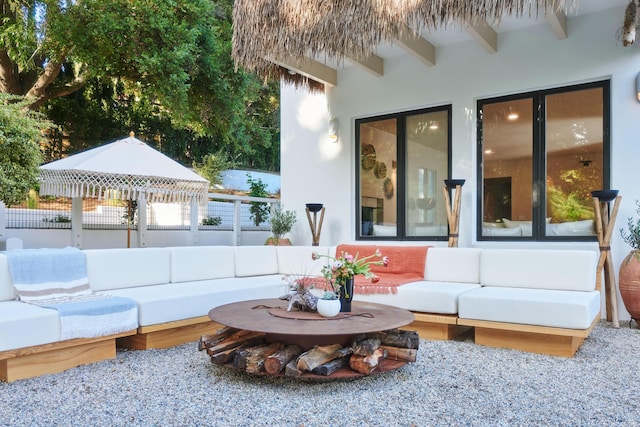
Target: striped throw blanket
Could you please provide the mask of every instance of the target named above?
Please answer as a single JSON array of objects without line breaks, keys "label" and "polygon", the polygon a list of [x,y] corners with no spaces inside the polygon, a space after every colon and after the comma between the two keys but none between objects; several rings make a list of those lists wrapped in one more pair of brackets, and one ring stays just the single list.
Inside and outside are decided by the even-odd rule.
[{"label": "striped throw blanket", "polygon": [[86,270],[86,261],[84,253],[78,249],[69,247],[62,249],[31,249],[10,251],[6,252],[8,263],[14,286],[21,301],[43,307],[58,310],[61,328],[61,339],[91,338],[114,334],[136,329],[138,325],[137,304],[132,300],[126,298],[94,293],[90,288]]}]

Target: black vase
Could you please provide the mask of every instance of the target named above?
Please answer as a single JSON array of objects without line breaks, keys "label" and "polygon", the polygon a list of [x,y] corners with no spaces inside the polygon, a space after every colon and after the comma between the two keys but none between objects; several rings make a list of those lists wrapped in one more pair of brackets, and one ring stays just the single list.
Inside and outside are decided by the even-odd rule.
[{"label": "black vase", "polygon": [[340,284],[340,296],[339,298],[341,303],[341,307],[340,312],[351,312],[351,302],[353,298],[354,281],[353,276]]}]

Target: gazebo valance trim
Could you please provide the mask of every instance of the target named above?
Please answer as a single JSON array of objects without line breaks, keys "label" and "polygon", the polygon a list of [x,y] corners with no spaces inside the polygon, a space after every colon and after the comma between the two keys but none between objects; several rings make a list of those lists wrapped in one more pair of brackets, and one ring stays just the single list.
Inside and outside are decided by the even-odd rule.
[{"label": "gazebo valance trim", "polygon": [[70,198],[83,197],[103,199],[138,200],[143,196],[149,203],[188,203],[195,199],[200,204],[206,203],[208,199],[208,182],[179,180],[169,178],[146,176],[127,176],[93,173],[84,173],[80,171],[40,169],[40,194]]}]

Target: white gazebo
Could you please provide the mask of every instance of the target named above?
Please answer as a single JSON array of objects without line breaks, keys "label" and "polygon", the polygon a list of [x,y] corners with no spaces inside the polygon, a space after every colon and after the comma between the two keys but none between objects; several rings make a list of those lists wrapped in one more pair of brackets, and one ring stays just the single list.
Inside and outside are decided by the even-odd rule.
[{"label": "white gazebo", "polygon": [[[40,166],[40,194],[72,198],[72,229],[74,246],[82,248],[82,198],[115,199],[138,202],[141,215],[146,211],[146,203],[191,203],[191,230],[197,236],[197,205],[206,203],[209,185],[207,180],[136,138],[132,131],[129,137],[85,151],[69,157]],[[127,247],[130,247],[130,232],[128,227]]]}]

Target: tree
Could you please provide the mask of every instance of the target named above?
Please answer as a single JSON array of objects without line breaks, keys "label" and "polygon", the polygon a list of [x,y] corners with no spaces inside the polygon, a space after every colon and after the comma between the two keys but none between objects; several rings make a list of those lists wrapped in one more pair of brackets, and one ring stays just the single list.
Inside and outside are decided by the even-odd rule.
[{"label": "tree", "polygon": [[194,162],[193,167],[195,171],[209,181],[211,187],[223,183],[219,173],[225,170],[234,168],[236,163],[228,159],[227,155],[221,151],[217,151],[219,152],[206,154],[203,158],[202,163]]},{"label": "tree", "polygon": [[36,185],[38,177],[38,169],[41,159],[39,143],[42,138],[42,132],[47,129],[50,125],[41,115],[35,112],[26,111],[28,103],[18,97],[0,94],[0,200],[10,206],[19,203],[24,200],[29,190]]},{"label": "tree", "polygon": [[0,29],[0,92],[28,96],[32,110],[44,106],[49,117],[61,126],[60,133],[55,133],[46,154],[49,160],[128,134],[132,130],[157,144],[159,149],[184,164],[202,161],[203,155],[224,149],[228,156],[248,168],[274,170],[279,169],[279,107],[278,82],[263,83],[253,74],[236,69],[231,57],[232,0],[83,0],[0,0],[3,23]]}]

